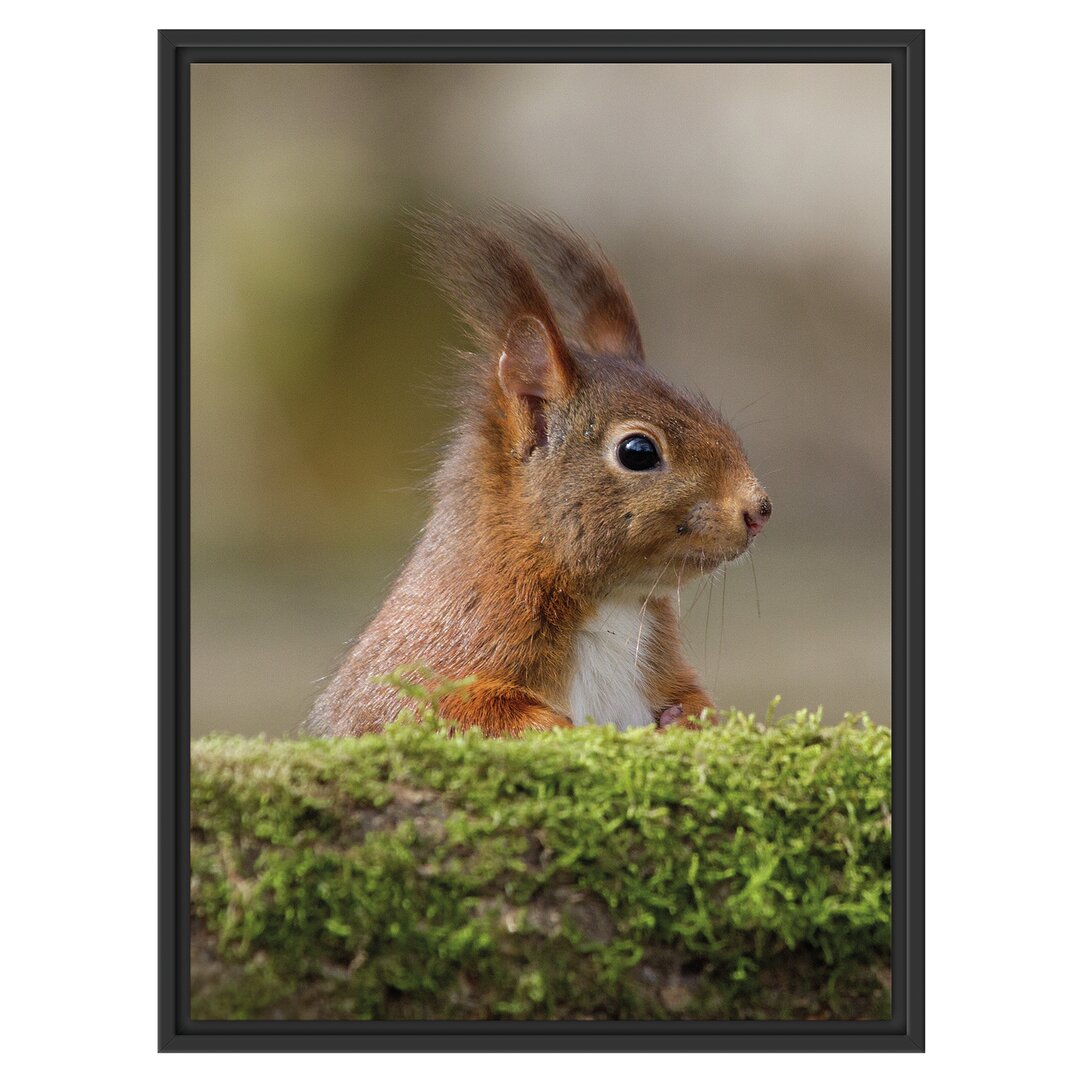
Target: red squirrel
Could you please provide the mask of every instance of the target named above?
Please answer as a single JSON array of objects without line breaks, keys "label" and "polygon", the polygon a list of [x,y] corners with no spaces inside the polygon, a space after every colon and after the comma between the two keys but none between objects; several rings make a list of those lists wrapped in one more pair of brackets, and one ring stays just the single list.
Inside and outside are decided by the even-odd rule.
[{"label": "red squirrel", "polygon": [[439,711],[454,729],[476,728],[493,737],[593,722],[624,728],[679,723],[713,705],[683,653],[672,594],[682,584],[744,554],[771,514],[771,502],[751,470],[736,434],[704,398],[679,391],[646,365],[639,325],[623,284],[602,252],[556,218],[503,210],[497,227],[447,214],[423,219],[418,229],[425,261],[474,337],[477,351],[465,358],[465,408],[434,480],[434,509],[421,537],[377,615],[352,648],[310,713],[308,731],[327,736],[357,735],[381,730],[401,709],[394,689],[373,680],[404,665],[423,664],[447,679],[475,678],[471,686],[444,699]]}]

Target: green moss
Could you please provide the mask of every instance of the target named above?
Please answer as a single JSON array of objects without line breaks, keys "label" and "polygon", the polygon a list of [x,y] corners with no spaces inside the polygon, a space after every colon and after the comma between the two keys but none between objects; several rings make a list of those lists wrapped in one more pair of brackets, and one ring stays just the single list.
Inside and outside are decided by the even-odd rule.
[{"label": "green moss", "polygon": [[493,741],[469,732],[448,740],[430,724],[396,723],[384,734],[355,740],[274,742],[215,736],[192,745],[192,1014],[194,1018],[880,1018],[889,1013],[890,887],[890,738],[887,730],[851,716],[834,728],[805,711],[763,724],[735,712],[703,731],[632,732],[585,728]]}]

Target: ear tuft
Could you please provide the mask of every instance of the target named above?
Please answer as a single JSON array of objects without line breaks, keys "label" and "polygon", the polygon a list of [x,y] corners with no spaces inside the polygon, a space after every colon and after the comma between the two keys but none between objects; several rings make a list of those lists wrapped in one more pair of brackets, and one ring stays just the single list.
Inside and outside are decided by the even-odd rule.
[{"label": "ear tuft", "polygon": [[554,303],[563,330],[590,352],[618,356],[634,363],[644,364],[644,352],[640,330],[625,286],[609,261],[597,245],[591,243],[554,215],[538,215],[503,206],[502,214],[509,232],[529,254]]}]

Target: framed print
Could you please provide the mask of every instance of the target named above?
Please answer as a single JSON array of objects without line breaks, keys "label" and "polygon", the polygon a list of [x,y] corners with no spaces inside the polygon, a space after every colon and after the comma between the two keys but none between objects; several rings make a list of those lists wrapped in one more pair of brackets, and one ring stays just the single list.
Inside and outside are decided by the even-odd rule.
[{"label": "framed print", "polygon": [[160,31],[160,1047],[167,1050],[922,1050],[923,1042],[923,42],[922,31],[170,31]]}]

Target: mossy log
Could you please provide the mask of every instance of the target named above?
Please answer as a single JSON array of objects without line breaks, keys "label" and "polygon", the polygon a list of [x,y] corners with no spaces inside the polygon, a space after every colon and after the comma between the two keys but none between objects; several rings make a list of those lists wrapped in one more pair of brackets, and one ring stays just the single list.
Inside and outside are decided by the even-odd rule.
[{"label": "mossy log", "polygon": [[415,724],[396,723],[383,735],[335,741],[268,741],[219,736],[201,740],[192,747],[192,1016],[196,1019],[652,1019],[881,1019],[890,1011],[890,732],[859,717],[830,728],[804,712],[762,724],[740,714],[722,715],[717,726],[698,731],[630,732],[585,727],[500,742],[468,733],[451,738]]}]

